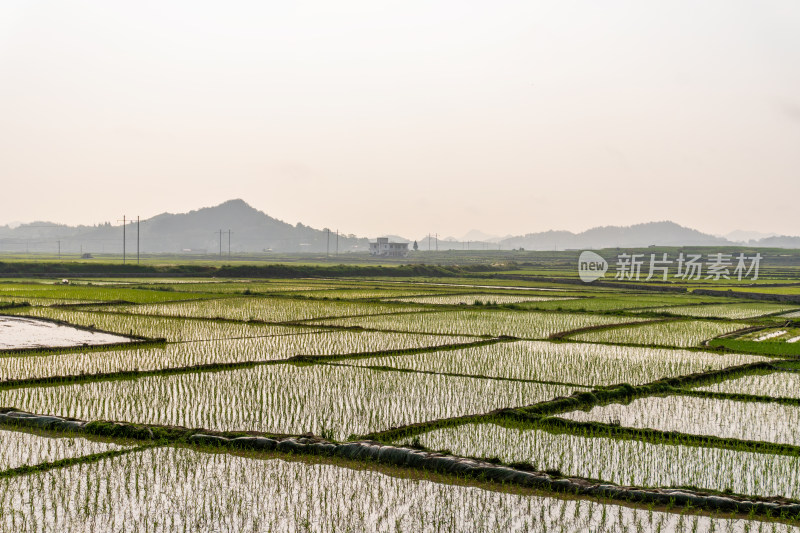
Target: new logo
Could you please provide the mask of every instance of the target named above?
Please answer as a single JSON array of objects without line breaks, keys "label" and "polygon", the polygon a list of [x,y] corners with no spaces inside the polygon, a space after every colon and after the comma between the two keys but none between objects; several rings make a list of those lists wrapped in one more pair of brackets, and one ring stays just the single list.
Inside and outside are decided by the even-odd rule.
[{"label": "new logo", "polygon": [[608,269],[608,264],[606,260],[595,252],[589,251],[583,251],[579,257],[579,277],[584,282],[589,283],[603,277]]}]

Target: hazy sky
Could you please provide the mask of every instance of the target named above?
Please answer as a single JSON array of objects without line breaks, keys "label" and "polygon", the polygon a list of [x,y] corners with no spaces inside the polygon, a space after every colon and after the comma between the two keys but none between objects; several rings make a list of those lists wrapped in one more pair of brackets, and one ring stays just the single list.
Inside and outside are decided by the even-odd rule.
[{"label": "hazy sky", "polygon": [[121,217],[185,211],[239,197],[276,218],[371,236],[388,232],[414,237],[430,232],[459,236],[473,228],[497,234],[517,234],[550,229],[582,230],[592,226],[668,219],[716,234],[742,228],[800,235],[797,209],[800,192],[800,1],[783,1],[450,1],[226,2],[180,1],[1,1],[0,10],[0,223],[41,219],[72,223],[115,221]]}]

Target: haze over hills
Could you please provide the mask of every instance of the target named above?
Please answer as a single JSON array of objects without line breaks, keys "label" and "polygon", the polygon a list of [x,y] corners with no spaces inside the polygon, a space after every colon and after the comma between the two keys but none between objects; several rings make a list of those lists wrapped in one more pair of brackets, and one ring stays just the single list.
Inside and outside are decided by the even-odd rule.
[{"label": "haze over hills", "polygon": [[[224,255],[228,250],[228,232],[230,229],[230,249],[234,252],[325,252],[328,245],[328,231],[312,228],[299,223],[294,225],[281,221],[253,208],[242,200],[236,199],[214,206],[179,214],[164,213],[142,221],[140,242],[142,253],[218,253],[221,247]],[[0,227],[0,250],[20,252],[53,252],[60,239],[63,253],[122,253],[122,224],[106,224],[72,227],[43,222],[35,222],[11,228],[7,226]],[[338,235],[339,251],[366,251],[368,240],[354,236]],[[137,228],[135,223],[127,226],[127,253],[136,253]],[[335,252],[337,237],[333,229],[330,233],[330,251]]]},{"label": "haze over hills", "polygon": [[[236,198],[215,206],[178,214],[164,213],[141,222],[140,244],[142,253],[181,253],[214,254],[228,251],[228,230],[230,230],[230,248],[233,253],[292,252],[334,253],[337,248],[336,232],[312,228],[299,223],[291,225],[255,209],[242,200]],[[602,226],[578,233],[566,231],[549,231],[502,238],[489,235],[474,229],[467,233],[462,240],[424,236],[417,240],[420,250],[467,250],[496,249],[554,250],[620,247],[645,247],[651,245],[674,246],[705,246],[743,244],[732,240],[703,233],[668,221],[638,224],[631,226]],[[54,253],[60,249],[62,253],[122,253],[122,224],[105,223],[92,226],[68,226],[50,222],[35,222],[26,224],[0,226],[0,252],[37,252]],[[777,236],[771,235],[758,240],[750,240],[747,244],[754,246],[800,248],[800,237]],[[340,234],[338,238],[338,252],[367,252],[368,238]],[[135,223],[126,227],[128,253],[136,253],[137,228]],[[391,240],[413,243],[414,240],[392,235]],[[746,236],[749,232],[737,231],[730,236]]]}]

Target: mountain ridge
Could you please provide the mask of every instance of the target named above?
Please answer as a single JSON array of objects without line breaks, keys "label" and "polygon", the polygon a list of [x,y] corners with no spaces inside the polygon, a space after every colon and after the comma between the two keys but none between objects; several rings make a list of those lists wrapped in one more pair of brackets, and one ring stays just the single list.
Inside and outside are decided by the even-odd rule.
[{"label": "mountain ridge", "polygon": [[[176,253],[227,254],[229,244],[232,253],[274,252],[295,253],[302,252],[325,253],[346,252],[367,252],[369,239],[352,235],[336,234],[326,228],[317,229],[298,223],[293,225],[273,217],[253,207],[241,199],[231,199],[215,206],[203,207],[183,213],[163,212],[140,222],[141,235],[137,234],[136,223],[126,226],[126,252],[135,254],[137,237],[144,253]],[[389,236],[393,240],[412,243],[417,240],[420,250],[461,250],[502,249],[551,250],[662,246],[718,246],[747,244],[751,246],[800,248],[800,237],[769,234],[764,238],[743,243],[701,232],[670,221],[656,221],[624,226],[597,226],[578,233],[562,230],[552,230],[498,238],[472,228],[464,237],[483,237],[487,240],[472,239],[459,241],[450,237],[435,239],[426,235],[418,239],[409,239],[396,235]],[[53,252],[58,249],[65,253],[122,253],[122,226],[108,223],[73,226],[41,221],[24,224],[0,226],[0,252]],[[738,230],[732,234],[744,235],[749,232]]]}]

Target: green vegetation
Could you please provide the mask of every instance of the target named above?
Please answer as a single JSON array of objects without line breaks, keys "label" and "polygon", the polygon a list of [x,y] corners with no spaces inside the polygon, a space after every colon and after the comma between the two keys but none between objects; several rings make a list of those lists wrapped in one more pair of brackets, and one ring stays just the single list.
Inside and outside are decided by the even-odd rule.
[{"label": "green vegetation", "polygon": [[[800,253],[777,261],[752,288],[729,280],[582,284],[573,272],[575,252],[515,253],[492,263],[449,251],[440,265],[295,262],[268,264],[244,257],[228,265],[207,261],[141,266],[87,262],[3,263],[0,270],[28,275],[0,282],[0,313],[49,320],[144,339],[139,344],[0,352],[0,485],[0,529],[27,531],[99,529],[102,512],[135,532],[155,519],[165,530],[188,529],[212,519],[221,529],[247,529],[451,531],[469,529],[475,507],[490,509],[478,530],[550,531],[552,527],[621,530],[788,530],[800,514],[797,426],[800,422],[800,326],[794,319],[800,303],[754,300],[739,293],[793,296],[800,286]],[[209,447],[191,436],[200,433],[229,436],[313,434],[312,441],[370,439],[499,463],[511,473],[505,485],[466,473],[457,476],[410,465],[390,468],[391,461],[350,462],[345,458]],[[57,421],[52,429],[27,430],[2,413],[12,409],[91,421]],[[721,497],[731,517],[697,515],[689,504],[718,510],[702,491]],[[286,500],[266,497],[263,480],[270,479],[270,489],[298,495],[290,509]],[[672,506],[664,490],[684,490],[680,505]],[[533,473],[542,481],[526,486],[514,473]],[[772,515],[774,496],[792,514]],[[166,496],[157,487],[164,484],[180,488]],[[569,491],[557,483],[570,475]]]}]

